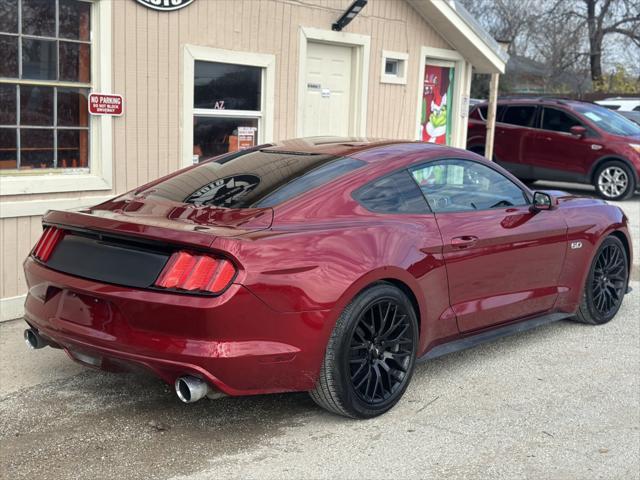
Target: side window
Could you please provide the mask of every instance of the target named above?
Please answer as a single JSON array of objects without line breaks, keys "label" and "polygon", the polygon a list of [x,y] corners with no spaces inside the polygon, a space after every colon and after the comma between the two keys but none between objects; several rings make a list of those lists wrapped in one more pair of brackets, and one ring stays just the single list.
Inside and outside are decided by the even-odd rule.
[{"label": "side window", "polygon": [[528,201],[523,191],[515,184],[502,174],[491,168],[480,163],[468,160],[443,160],[431,162],[412,170],[412,174],[428,201],[431,210],[436,213],[481,210],[527,205]]},{"label": "side window", "polygon": [[425,199],[420,190],[407,171],[403,170],[374,181],[358,189],[353,195],[354,199],[360,203],[366,209],[374,212],[383,213],[430,213],[429,208]]},{"label": "side window", "polygon": [[501,121],[504,123],[520,126],[529,127],[534,127],[536,108],[535,106],[508,106]]},{"label": "side window", "polygon": [[543,113],[542,128],[545,130],[570,133],[571,126],[581,126],[581,123],[576,119],[563,111],[557,109],[544,107]]},{"label": "side window", "polygon": [[[482,120],[486,120],[488,115],[488,106],[483,106],[478,108],[478,110],[482,119]],[[496,119],[498,122],[500,118],[506,107],[502,105],[498,105],[496,109]]]}]

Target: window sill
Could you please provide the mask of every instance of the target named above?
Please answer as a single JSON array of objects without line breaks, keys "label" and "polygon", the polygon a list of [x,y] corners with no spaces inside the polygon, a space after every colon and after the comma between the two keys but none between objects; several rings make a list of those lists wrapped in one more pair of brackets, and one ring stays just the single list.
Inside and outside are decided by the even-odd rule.
[{"label": "window sill", "polygon": [[381,76],[380,83],[389,84],[406,85],[407,83],[407,79],[405,75],[405,77],[401,77],[394,75],[382,74]]},{"label": "window sill", "polygon": [[57,193],[83,191],[88,191],[111,190],[112,186],[111,182],[101,176],[93,174],[55,173],[41,175],[35,174],[31,174],[11,176],[0,176],[0,196],[21,195],[48,193]]}]

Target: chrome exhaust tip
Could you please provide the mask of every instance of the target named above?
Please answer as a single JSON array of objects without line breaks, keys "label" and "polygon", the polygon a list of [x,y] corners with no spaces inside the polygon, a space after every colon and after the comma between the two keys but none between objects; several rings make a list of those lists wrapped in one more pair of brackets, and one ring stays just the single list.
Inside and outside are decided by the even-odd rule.
[{"label": "chrome exhaust tip", "polygon": [[191,376],[182,376],[175,380],[175,390],[178,397],[183,403],[192,403],[204,398],[208,394],[210,389],[207,383],[197,377]]},{"label": "chrome exhaust tip", "polygon": [[24,336],[25,342],[29,348],[34,350],[43,348],[47,346],[48,344],[39,334],[35,329],[30,328],[24,330]]}]

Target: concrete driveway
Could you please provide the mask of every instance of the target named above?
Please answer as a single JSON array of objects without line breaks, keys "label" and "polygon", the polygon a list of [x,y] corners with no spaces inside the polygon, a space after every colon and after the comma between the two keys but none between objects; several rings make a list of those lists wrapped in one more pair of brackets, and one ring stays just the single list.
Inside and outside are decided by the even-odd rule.
[{"label": "concrete driveway", "polygon": [[[0,324],[0,472],[1,478],[188,479],[229,478],[464,478],[627,479],[640,478],[640,269],[636,263],[631,292],[615,320],[604,326],[592,327],[570,322],[560,322],[420,365],[402,402],[387,415],[368,421],[351,421],[323,412],[304,393],[204,401],[189,406],[180,403],[168,386],[144,374],[116,375],[85,369],[71,362],[64,353],[51,349],[28,352],[21,338],[24,323],[17,321]],[[636,262],[640,254],[640,197],[621,204],[633,222]],[[536,184],[536,188],[558,188],[558,184]]]}]

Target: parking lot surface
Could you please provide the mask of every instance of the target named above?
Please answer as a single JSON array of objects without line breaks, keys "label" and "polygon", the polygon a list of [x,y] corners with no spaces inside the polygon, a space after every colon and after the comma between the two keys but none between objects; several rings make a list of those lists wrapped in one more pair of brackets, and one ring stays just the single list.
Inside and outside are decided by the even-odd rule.
[{"label": "parking lot surface", "polygon": [[[418,365],[407,394],[391,412],[373,420],[357,421],[336,417],[315,406],[306,393],[206,400],[190,405],[181,404],[170,387],[146,374],[112,374],[86,369],[71,362],[63,352],[49,348],[31,352],[22,342],[23,321],[0,323],[0,478],[62,479],[67,478],[121,479],[320,478],[462,478],[629,479],[640,478],[640,271],[640,196],[621,204],[631,220],[636,257],[632,282],[633,292],[627,296],[617,317],[607,325],[595,327],[564,321]],[[536,184],[534,188],[567,188],[557,184]]]}]

